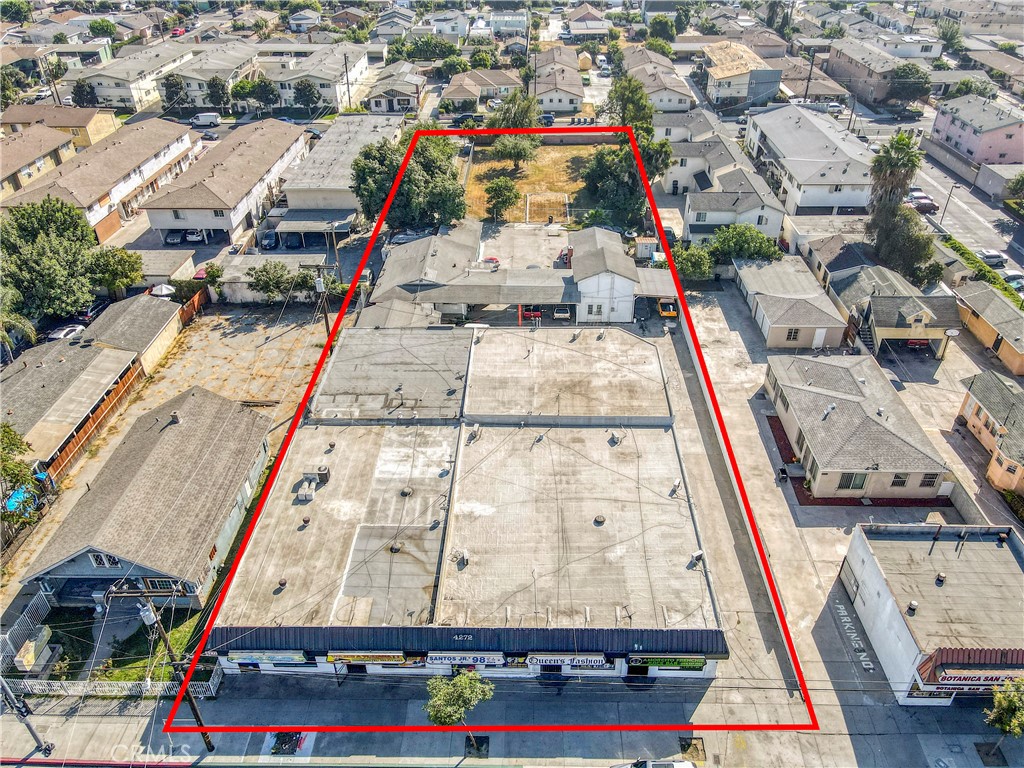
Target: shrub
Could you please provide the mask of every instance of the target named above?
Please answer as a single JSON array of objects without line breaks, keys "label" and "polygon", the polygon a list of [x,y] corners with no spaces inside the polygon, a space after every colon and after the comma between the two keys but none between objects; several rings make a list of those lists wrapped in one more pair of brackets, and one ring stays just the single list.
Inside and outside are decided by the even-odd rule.
[{"label": "shrub", "polygon": [[1002,493],[1003,497],[1007,504],[1018,519],[1024,522],[1024,498],[1010,490],[1004,490]]},{"label": "shrub", "polygon": [[948,235],[943,238],[943,242],[952,250],[970,267],[975,270],[975,278],[985,282],[1008,297],[1016,306],[1021,301],[1020,297],[1012,287],[1006,282],[1004,278],[987,265],[969,249],[957,240]]}]

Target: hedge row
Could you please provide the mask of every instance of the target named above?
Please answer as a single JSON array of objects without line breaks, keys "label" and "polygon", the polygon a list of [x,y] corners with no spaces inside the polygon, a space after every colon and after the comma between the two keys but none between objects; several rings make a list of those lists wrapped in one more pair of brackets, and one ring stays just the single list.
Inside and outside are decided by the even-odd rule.
[{"label": "hedge row", "polygon": [[1016,216],[1019,220],[1024,221],[1024,200],[1018,199],[1008,199],[1004,201],[1004,205],[1010,213]]},{"label": "hedge row", "polygon": [[975,278],[984,281],[1005,295],[1014,302],[1015,306],[1020,302],[1021,298],[1011,286],[997,273],[987,265],[968,248],[952,237],[947,235],[943,238],[943,242],[952,250],[970,267],[975,270]]},{"label": "hedge row", "polygon": [[1013,513],[1024,523],[1024,498],[1010,490],[1005,490],[1001,493]]}]

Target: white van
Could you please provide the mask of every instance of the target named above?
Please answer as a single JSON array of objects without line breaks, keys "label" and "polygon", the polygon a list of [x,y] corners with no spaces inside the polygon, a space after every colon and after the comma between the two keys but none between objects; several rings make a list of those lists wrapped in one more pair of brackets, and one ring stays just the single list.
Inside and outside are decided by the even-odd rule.
[{"label": "white van", "polygon": [[608,62],[606,56],[602,54],[596,55],[595,63],[598,68],[602,68],[606,66]]},{"label": "white van", "polygon": [[191,118],[190,122],[193,128],[204,127],[202,128],[217,126],[221,124],[221,119],[219,113],[199,113]]}]

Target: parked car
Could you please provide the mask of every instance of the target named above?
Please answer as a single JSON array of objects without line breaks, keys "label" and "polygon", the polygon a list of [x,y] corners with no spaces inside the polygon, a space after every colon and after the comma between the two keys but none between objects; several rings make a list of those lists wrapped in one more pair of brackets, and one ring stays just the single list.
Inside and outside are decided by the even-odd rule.
[{"label": "parked car", "polygon": [[561,32],[558,36],[559,39],[563,41],[570,41],[573,39],[573,35],[568,32]]},{"label": "parked car", "polygon": [[69,95],[62,98],[62,105],[67,106],[74,106],[73,97]]},{"label": "parked car", "polygon": [[661,298],[658,300],[657,307],[658,313],[661,317],[668,318],[674,318],[678,316],[678,311],[675,300],[671,298]]},{"label": "parked car", "polygon": [[171,30],[171,37],[180,37],[187,33],[185,29],[180,27],[176,27]]},{"label": "parked car", "polygon": [[452,123],[453,127],[460,128],[466,123],[470,121],[476,121],[478,116],[474,113],[463,113],[453,118]]},{"label": "parked car", "polygon": [[49,333],[46,337],[48,341],[56,341],[73,337],[79,335],[85,331],[85,326],[80,324],[71,324],[58,327]]},{"label": "parked car", "polygon": [[976,254],[985,264],[991,267],[1001,268],[1006,263],[1007,259],[1006,255],[999,251],[992,249],[984,249],[976,251]]},{"label": "parked car", "polygon": [[51,88],[45,87],[38,91],[35,96],[35,101],[41,101],[52,98],[53,93]]},{"label": "parked car", "polygon": [[276,118],[282,122],[289,124],[295,124],[295,120],[289,117],[285,116]]},{"label": "parked car", "polygon": [[211,131],[205,131],[201,134],[201,138],[205,141],[217,141],[220,137],[215,133]]},{"label": "parked car", "polygon": [[367,267],[362,270],[358,283],[368,288],[372,286],[374,278],[373,272],[371,268]]},{"label": "parked car", "polygon": [[567,305],[558,305],[553,311],[553,319],[558,320],[571,320],[571,308]]},{"label": "parked car", "polygon": [[544,127],[550,127],[554,125],[555,119],[555,115],[552,113],[544,113],[539,116],[540,124]]},{"label": "parked car", "polygon": [[940,208],[939,205],[929,198],[925,197],[926,198],[915,198],[909,201],[905,204],[914,208],[918,213],[925,214],[930,214],[938,212]]},{"label": "parked car", "polygon": [[164,243],[167,245],[178,245],[182,243],[184,232],[181,230],[170,230],[164,238]]},{"label": "parked car", "polygon": [[605,66],[600,69],[598,73],[600,77],[608,78],[612,76],[612,72],[611,67]]},{"label": "parked car", "polygon": [[746,125],[748,122],[748,116],[746,115],[741,115],[736,120],[737,124],[742,125]]},{"label": "parked car", "polygon": [[184,234],[184,239],[186,242],[195,243],[203,242],[203,232],[198,229],[187,229]]},{"label": "parked car", "polygon": [[581,73],[581,79],[583,86],[588,86],[592,83],[590,75],[587,73]]},{"label": "parked car", "polygon": [[302,247],[302,238],[299,232],[290,232],[285,234],[284,243],[284,247],[287,249],[298,249]]},{"label": "parked car", "polygon": [[526,319],[532,319],[539,318],[542,316],[541,307],[534,305],[522,305],[522,317]]},{"label": "parked car", "polygon": [[263,250],[274,250],[278,248],[280,244],[280,240],[276,230],[266,230],[263,234],[260,241],[260,248]]},{"label": "parked car", "polygon": [[487,101],[487,107],[493,110],[498,108],[503,104],[503,100],[499,98],[494,98],[496,99],[491,99]]},{"label": "parked car", "polygon": [[551,9],[550,13],[553,14],[560,14],[564,13],[566,9],[564,7],[560,6],[556,6]]},{"label": "parked car", "polygon": [[305,133],[310,134],[313,140],[318,140],[322,138],[323,134],[320,130],[315,128],[310,127],[305,129]]},{"label": "parked car", "polygon": [[209,128],[221,124],[221,116],[215,112],[199,113],[190,118],[190,123],[193,128]]},{"label": "parked car", "polygon": [[72,319],[80,323],[87,325],[94,321],[99,314],[111,304],[110,299],[102,298],[94,301],[89,305],[73,315]]},{"label": "parked car", "polygon": [[843,104],[833,102],[835,103],[829,103],[826,108],[828,113],[836,115],[842,114],[845,109]]}]

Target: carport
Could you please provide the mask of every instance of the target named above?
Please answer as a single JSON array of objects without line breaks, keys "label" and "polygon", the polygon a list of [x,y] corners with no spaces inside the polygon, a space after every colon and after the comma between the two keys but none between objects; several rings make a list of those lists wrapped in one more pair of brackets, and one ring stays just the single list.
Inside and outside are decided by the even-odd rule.
[{"label": "carport", "polygon": [[295,210],[289,209],[277,225],[276,230],[282,239],[289,233],[298,233],[301,239],[303,248],[319,247],[323,244],[330,243],[336,252],[338,240],[346,238],[350,233],[356,214],[356,210]]},{"label": "carport", "polygon": [[538,307],[551,308],[561,305],[576,305],[580,302],[579,292],[570,273],[564,270],[538,269],[510,270],[501,269],[493,271],[471,270],[444,285],[416,292],[409,300],[419,304],[431,304],[442,313],[466,317],[471,310],[480,310],[486,307],[501,307],[533,305]]},{"label": "carport", "polygon": [[676,286],[671,269],[645,268],[638,268],[639,284],[635,293],[636,297],[664,298],[669,297],[675,298],[677,294]]}]

